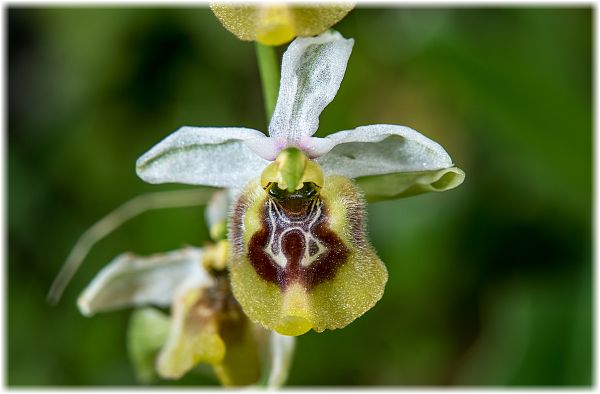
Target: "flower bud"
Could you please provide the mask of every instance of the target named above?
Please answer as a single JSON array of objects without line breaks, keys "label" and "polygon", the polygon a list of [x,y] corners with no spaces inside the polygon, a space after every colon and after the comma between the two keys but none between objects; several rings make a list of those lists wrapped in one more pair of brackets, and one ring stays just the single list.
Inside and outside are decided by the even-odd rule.
[{"label": "flower bud", "polygon": [[342,3],[319,6],[300,6],[281,4],[276,4],[265,4],[248,5],[230,4],[211,4],[211,9],[223,25],[227,29],[242,40],[251,41],[257,41],[262,44],[274,46],[285,44],[297,36],[311,36],[320,34],[338,22],[353,8],[355,4]]}]

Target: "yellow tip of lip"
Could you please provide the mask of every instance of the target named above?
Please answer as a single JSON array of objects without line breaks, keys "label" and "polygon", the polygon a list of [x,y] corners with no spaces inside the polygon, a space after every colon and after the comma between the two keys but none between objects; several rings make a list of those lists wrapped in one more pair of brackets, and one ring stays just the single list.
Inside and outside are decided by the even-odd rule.
[{"label": "yellow tip of lip", "polygon": [[268,28],[264,28],[257,32],[256,39],[259,42],[264,45],[276,46],[284,44],[292,40],[295,36],[295,31],[290,25],[281,25],[269,26]]},{"label": "yellow tip of lip", "polygon": [[275,327],[275,331],[282,335],[291,336],[298,336],[303,334],[307,332],[312,328],[312,324],[307,320],[301,317],[295,316],[286,316],[282,318],[280,323]]},{"label": "yellow tip of lip", "polygon": [[290,286],[284,293],[284,298],[282,314],[277,324],[274,329],[280,334],[290,336],[296,336],[301,335],[310,330],[314,326],[309,319],[307,293],[299,284],[295,283]]},{"label": "yellow tip of lip", "polygon": [[296,35],[292,11],[288,6],[282,6],[272,5],[261,8],[258,14],[256,30],[256,40],[262,44],[267,45],[280,45],[291,41]]}]

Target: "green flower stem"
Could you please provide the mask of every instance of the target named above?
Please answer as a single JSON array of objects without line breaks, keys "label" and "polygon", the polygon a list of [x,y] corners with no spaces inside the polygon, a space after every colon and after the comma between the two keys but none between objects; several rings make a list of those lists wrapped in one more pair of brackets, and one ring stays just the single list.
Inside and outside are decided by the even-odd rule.
[{"label": "green flower stem", "polygon": [[255,42],[255,47],[257,59],[262,85],[265,107],[267,123],[269,122],[273,113],[277,99],[279,87],[279,81],[280,75],[278,58],[274,47],[260,44],[261,43]]}]

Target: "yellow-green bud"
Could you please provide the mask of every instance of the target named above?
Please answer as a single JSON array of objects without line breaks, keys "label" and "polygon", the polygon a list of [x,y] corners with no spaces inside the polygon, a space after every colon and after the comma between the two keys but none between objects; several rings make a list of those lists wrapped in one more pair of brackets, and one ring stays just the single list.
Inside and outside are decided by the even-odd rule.
[{"label": "yellow-green bud", "polygon": [[354,7],[353,3],[332,4],[325,6],[300,6],[288,5],[284,4],[243,5],[237,4],[211,4],[212,11],[227,29],[242,40],[251,41],[257,41],[262,44],[274,46],[285,44],[297,36],[311,36],[320,34],[341,20]]}]

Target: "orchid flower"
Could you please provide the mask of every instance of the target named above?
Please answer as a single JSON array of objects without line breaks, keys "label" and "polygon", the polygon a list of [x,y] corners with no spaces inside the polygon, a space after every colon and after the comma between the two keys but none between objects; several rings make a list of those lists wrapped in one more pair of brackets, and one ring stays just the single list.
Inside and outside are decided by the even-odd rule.
[{"label": "orchid flower", "polygon": [[[260,326],[252,323],[243,312],[231,292],[226,270],[227,239],[216,240],[216,243],[207,245],[203,248],[191,247],[145,257],[127,253],[120,255],[101,270],[78,299],[79,310],[85,315],[90,316],[96,313],[128,307],[137,307],[131,318],[128,335],[129,352],[141,381],[150,382],[156,374],[165,379],[179,379],[199,363],[210,363],[218,379],[224,386],[237,386],[257,384],[261,378],[261,368],[270,365],[270,372],[265,383],[271,387],[279,387],[285,382],[293,354],[293,338],[283,337],[273,332],[269,333]],[[212,234],[218,234],[227,208],[226,192],[217,192],[205,212]],[[170,315],[150,306],[170,307]]]},{"label": "orchid flower", "polygon": [[451,158],[440,145],[414,130],[404,126],[381,124],[364,126],[331,134],[324,138],[312,137],[318,128],[320,114],[332,100],[339,89],[354,42],[330,30],[316,37],[298,38],[291,43],[283,56],[279,94],[267,136],[257,130],[236,127],[218,128],[181,127],[138,159],[137,174],[148,183],[173,182],[229,188],[236,199],[229,220],[229,266],[233,294],[250,320],[285,335],[300,335],[313,328],[316,332],[344,327],[371,308],[382,296],[387,279],[387,270],[368,241],[365,222],[365,201],[402,197],[429,191],[444,191],[458,186],[464,180],[464,173],[453,165]]}]

